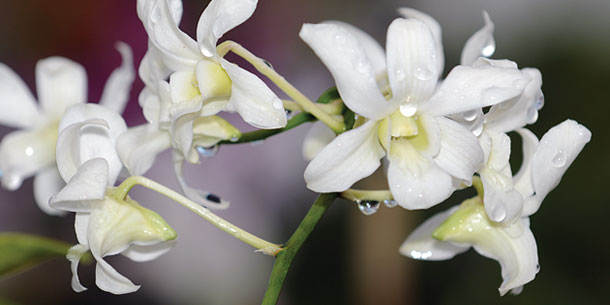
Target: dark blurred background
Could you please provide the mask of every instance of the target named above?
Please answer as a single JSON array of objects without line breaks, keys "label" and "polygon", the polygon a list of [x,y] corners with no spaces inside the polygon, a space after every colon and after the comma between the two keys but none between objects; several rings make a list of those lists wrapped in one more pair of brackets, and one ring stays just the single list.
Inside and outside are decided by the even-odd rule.
[{"label": "dark blurred background", "polygon": [[[538,243],[541,271],[520,295],[499,297],[497,289],[501,282],[499,264],[470,251],[446,262],[418,262],[399,255],[398,248],[410,231],[427,217],[461,201],[469,193],[457,193],[447,202],[427,211],[416,212],[382,207],[374,216],[363,216],[352,202],[337,200],[296,258],[279,303],[287,304],[603,304],[610,284],[610,250],[607,225],[610,206],[605,192],[610,181],[610,147],[607,139],[610,89],[610,18],[610,1],[528,0],[508,1],[496,0],[420,1],[311,0],[307,1],[261,0],[253,17],[227,35],[268,61],[282,74],[312,99],[333,84],[328,72],[297,35],[302,23],[336,19],[351,22],[385,43],[385,29],[397,15],[395,9],[402,6],[414,7],[435,17],[442,26],[447,71],[457,63],[465,40],[483,25],[482,10],[487,10],[495,23],[497,48],[494,57],[514,59],[521,67],[534,66],[542,70],[546,103],[536,124],[530,127],[538,136],[567,118],[575,119],[593,131],[593,138],[566,174],[559,187],[548,196],[539,212],[532,217],[532,228]],[[142,286],[138,292],[120,297],[104,293],[95,288],[93,265],[80,267],[81,280],[90,290],[79,294],[71,292],[69,262],[58,259],[19,275],[0,280],[0,300],[22,304],[259,304],[274,260],[229,237],[171,201],[137,187],[132,196],[142,204],[160,213],[179,232],[178,246],[155,261],[139,264],[120,257],[107,258],[120,272]],[[106,78],[121,62],[113,44],[120,40],[132,45],[137,62],[145,53],[147,37],[135,12],[136,1],[46,0],[1,1],[0,6],[0,61],[9,65],[34,89],[34,67],[38,59],[56,55],[66,56],[84,65],[89,75],[89,101],[98,101]],[[261,145],[223,146],[216,157],[186,169],[192,184],[212,190],[232,202],[231,208],[218,214],[254,233],[279,244],[287,240],[316,196],[306,189],[302,176],[306,164],[301,155],[301,142],[308,126],[268,139]],[[16,193],[0,189],[0,230],[34,233],[75,243],[73,216],[55,217],[45,216],[34,203],[31,178]],[[194,36],[197,21],[208,0],[184,0],[183,30]],[[149,176],[177,190],[169,153],[163,153]],[[137,80],[125,117],[130,126],[144,122],[136,97],[143,85]],[[384,178],[379,175],[365,181],[363,187],[384,187]],[[226,117],[241,128],[248,129],[235,114]],[[1,135],[11,131],[0,127]]]}]

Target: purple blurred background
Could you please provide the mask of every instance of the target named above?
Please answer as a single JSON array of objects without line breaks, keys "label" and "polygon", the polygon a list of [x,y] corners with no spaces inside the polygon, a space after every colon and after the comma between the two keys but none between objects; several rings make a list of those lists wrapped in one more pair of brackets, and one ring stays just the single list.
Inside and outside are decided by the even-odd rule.
[{"label": "purple blurred background", "polygon": [[[252,18],[222,38],[235,40],[270,62],[284,76],[313,100],[333,83],[329,73],[297,35],[301,25],[335,18],[357,25],[385,44],[385,29],[397,15],[395,9],[402,6],[414,7],[435,17],[442,26],[447,69],[457,64],[464,41],[483,25],[482,10],[488,10],[496,26],[496,57],[516,60],[521,67],[534,66],[542,70],[546,105],[532,130],[540,137],[547,129],[569,117],[577,120],[593,130],[593,139],[531,222],[538,241],[542,271],[520,296],[497,297],[497,289],[501,282],[498,264],[470,252],[448,262],[415,262],[399,255],[397,249],[413,227],[429,215],[459,201],[463,193],[432,211],[419,212],[382,208],[375,216],[364,217],[351,202],[337,201],[296,259],[280,301],[284,304],[454,304],[490,303],[511,304],[594,304],[603,298],[608,281],[610,251],[603,223],[610,210],[604,193],[610,169],[609,144],[602,132],[607,132],[610,62],[609,18],[610,1],[495,0],[419,1],[312,0],[306,1],[261,0]],[[0,305],[4,299],[21,304],[140,304],[257,304],[263,296],[273,261],[216,229],[178,205],[151,192],[136,187],[131,197],[162,215],[179,232],[178,246],[155,261],[139,264],[118,256],[107,259],[123,274],[142,287],[137,293],[114,297],[95,288],[93,265],[80,267],[82,282],[91,289],[79,295],[71,291],[69,262],[57,259],[20,275],[0,280]],[[135,13],[136,1],[30,0],[0,1],[0,61],[9,65],[33,88],[36,60],[59,54],[83,64],[89,75],[89,101],[98,101],[106,78],[121,60],[113,45],[120,40],[132,46],[137,63],[146,51],[147,37]],[[211,190],[232,202],[231,208],[218,214],[254,233],[277,243],[286,241],[316,196],[306,189],[302,176],[306,163],[302,158],[300,145],[308,127],[302,127],[267,140],[261,145],[223,146],[216,157],[186,169],[190,183]],[[16,193],[0,189],[0,231],[29,232],[76,243],[71,215],[62,218],[45,216],[34,203],[31,178]],[[172,173],[170,153],[163,153],[148,176],[174,189],[179,188]],[[183,30],[193,36],[199,16],[209,1],[184,0]],[[144,122],[136,97],[143,85],[137,80],[125,116],[130,126]],[[380,175],[364,183],[373,189],[385,186]],[[226,115],[231,122],[247,130],[237,115]],[[0,127],[1,135],[11,131]]]}]

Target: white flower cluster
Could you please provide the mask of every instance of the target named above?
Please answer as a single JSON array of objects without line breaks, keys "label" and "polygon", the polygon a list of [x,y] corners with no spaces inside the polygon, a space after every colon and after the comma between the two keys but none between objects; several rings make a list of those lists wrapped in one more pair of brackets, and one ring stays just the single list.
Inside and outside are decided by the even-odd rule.
[{"label": "white flower cluster", "polygon": [[[364,32],[348,24],[336,21],[303,25],[300,35],[330,70],[343,104],[356,115],[353,128],[336,136],[322,125],[315,126],[305,140],[304,150],[311,161],[304,174],[309,189],[322,193],[346,191],[356,182],[372,174],[387,159],[387,178],[392,201],[407,209],[427,209],[447,199],[455,191],[475,184],[480,195],[427,220],[401,245],[400,253],[418,259],[438,260],[450,258],[472,246],[478,253],[499,260],[504,280],[499,292],[517,291],[538,273],[537,245],[529,228],[529,216],[538,210],[544,197],[553,189],[592,135],[585,127],[569,119],[548,131],[540,140],[523,126],[534,123],[543,104],[541,73],[536,68],[520,68],[513,61],[488,59],[494,52],[493,23],[485,12],[485,26],[470,38],[463,49],[461,62],[442,79],[444,64],[440,26],[433,18],[413,9],[403,8],[388,28],[386,50]],[[194,40],[178,28],[182,14],[182,0],[137,0],[137,12],[148,35],[148,50],[139,66],[139,75],[145,85],[138,98],[147,123],[129,128],[121,116],[135,75],[129,46],[117,44],[124,62],[109,78],[99,103],[87,103],[85,68],[67,59],[56,57],[41,60],[35,68],[39,106],[21,79],[8,67],[0,63],[0,123],[22,129],[5,136],[0,144],[0,167],[3,187],[16,190],[24,179],[34,175],[34,195],[42,210],[50,214],[74,212],[77,243],[68,254],[73,273],[72,287],[76,291],[84,290],[76,270],[82,255],[90,250],[96,261],[96,285],[114,294],[131,293],[139,288],[109,265],[103,257],[120,253],[135,261],[152,260],[171,248],[177,233],[157,214],[126,196],[129,190],[115,184],[123,171],[135,176],[145,174],[153,165],[157,154],[170,148],[173,153],[174,169],[184,195],[207,208],[226,208],[229,203],[216,196],[188,185],[182,174],[184,162],[199,163],[200,152],[216,146],[221,141],[239,141],[242,132],[217,115],[221,112],[236,112],[249,124],[260,129],[279,129],[288,125],[284,104],[308,112],[339,132],[344,123],[335,120],[339,115],[315,106],[282,78],[268,77],[296,101],[282,101],[258,76],[224,59],[227,50],[216,42],[227,32],[247,20],[256,8],[257,0],[212,0],[199,19]],[[523,165],[515,176],[510,168],[511,140],[507,133],[515,131],[523,138]],[[280,251],[279,246],[268,251],[274,255]]]},{"label": "white flower cluster", "polygon": [[[301,38],[312,48],[331,72],[343,101],[358,117],[353,129],[336,137],[329,136],[328,131],[316,126],[310,133],[304,147],[305,155],[313,159],[305,170],[305,179],[309,188],[318,192],[344,192],[356,182],[372,174],[381,164],[380,159],[388,157],[387,176],[389,188],[395,201],[405,209],[427,209],[445,200],[455,191],[471,185],[474,177],[481,180],[481,196],[465,202],[460,206],[435,216],[415,230],[400,249],[401,253],[416,259],[438,260],[448,259],[472,246],[481,254],[498,260],[502,267],[503,282],[499,292],[519,291],[520,287],[533,279],[538,270],[536,243],[529,227],[529,216],[537,211],[543,199],[559,182],[561,177],[591,137],[591,132],[574,121],[568,120],[551,129],[539,142],[535,135],[523,127],[536,121],[543,102],[541,73],[535,68],[520,68],[513,61],[488,59],[495,51],[494,26],[486,12],[485,25],[468,40],[462,52],[461,63],[441,79],[444,61],[440,26],[433,18],[416,10],[404,8],[399,10],[402,17],[394,20],[388,28],[385,52],[374,39],[352,25],[335,21],[304,25],[300,33]],[[513,177],[510,165],[511,141],[507,133],[515,130],[522,136],[524,157],[521,170]]]},{"label": "white flower cluster", "polygon": [[270,129],[285,127],[287,119],[282,102],[258,77],[219,56],[216,51],[216,42],[226,32],[245,21],[255,11],[257,0],[213,0],[203,13],[197,28],[197,42],[178,29],[182,13],[182,2],[178,0],[139,0],[137,5],[138,14],[149,36],[149,49],[139,66],[139,74],[146,86],[140,94],[139,100],[148,123],[128,129],[120,114],[124,110],[135,75],[130,47],[120,42],[117,47],[123,58],[123,65],[114,71],[107,82],[100,103],[87,105],[87,82],[84,67],[67,59],[56,57],[41,60],[36,67],[37,88],[40,107],[21,79],[6,65],[0,63],[0,124],[23,129],[4,136],[0,145],[0,167],[3,187],[12,190],[18,189],[24,179],[35,175],[34,186],[35,199],[42,210],[49,214],[58,215],[68,211],[76,213],[75,228],[79,244],[71,248],[68,258],[72,263],[73,277],[72,286],[75,291],[85,291],[78,278],[77,267],[82,255],[89,249],[97,261],[96,283],[99,288],[117,294],[133,292],[139,288],[109,265],[102,257],[120,253],[136,261],[152,260],[170,249],[177,234],[158,214],[141,206],[129,197],[121,199],[114,185],[124,168],[132,175],[142,175],[151,167],[157,154],[169,148],[174,152],[176,174],[185,194],[200,204],[212,208],[225,208],[228,203],[209,193],[188,186],[182,176],[183,160],[198,163],[197,147],[212,147],[222,140],[237,139],[241,134],[238,130],[216,114],[222,111],[238,112],[247,123],[259,128]]}]

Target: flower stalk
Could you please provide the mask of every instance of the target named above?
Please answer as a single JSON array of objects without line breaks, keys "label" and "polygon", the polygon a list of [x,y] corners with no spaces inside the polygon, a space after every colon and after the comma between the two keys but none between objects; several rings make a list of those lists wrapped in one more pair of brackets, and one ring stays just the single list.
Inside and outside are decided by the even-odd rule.
[{"label": "flower stalk", "polygon": [[276,256],[276,260],[272,270],[267,289],[261,305],[272,305],[276,304],[291,264],[301,247],[313,230],[321,218],[326,212],[338,195],[338,193],[324,193],[319,195],[305,216],[302,221],[288,241]]},{"label": "flower stalk", "polygon": [[213,213],[208,209],[190,200],[184,196],[161,184],[142,176],[131,176],[123,181],[119,186],[115,194],[117,199],[124,200],[129,192],[135,185],[139,185],[157,192],[178,203],[185,207],[223,231],[243,242],[257,249],[257,252],[261,252],[266,255],[275,256],[282,250],[281,246],[267,241],[256,236],[242,229]]},{"label": "flower stalk", "polygon": [[320,108],[291,84],[289,82],[262,59],[253,54],[238,43],[229,40],[218,45],[217,52],[219,56],[223,57],[230,51],[244,59],[254,66],[254,68],[269,79],[280,89],[301,106],[303,110],[311,114],[338,134],[345,131],[345,124],[335,119],[331,115]]}]

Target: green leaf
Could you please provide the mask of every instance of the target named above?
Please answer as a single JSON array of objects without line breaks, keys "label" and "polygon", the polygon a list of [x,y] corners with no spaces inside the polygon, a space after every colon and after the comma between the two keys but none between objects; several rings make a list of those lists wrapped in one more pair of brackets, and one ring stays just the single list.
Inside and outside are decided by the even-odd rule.
[{"label": "green leaf", "polygon": [[323,104],[327,104],[333,101],[341,98],[338,92],[336,87],[331,87],[322,93],[316,102],[319,103]]},{"label": "green leaf", "polygon": [[64,242],[33,235],[18,233],[0,233],[0,277],[5,277],[20,272],[36,266],[50,259],[58,257],[65,257],[69,249],[72,245]]}]

